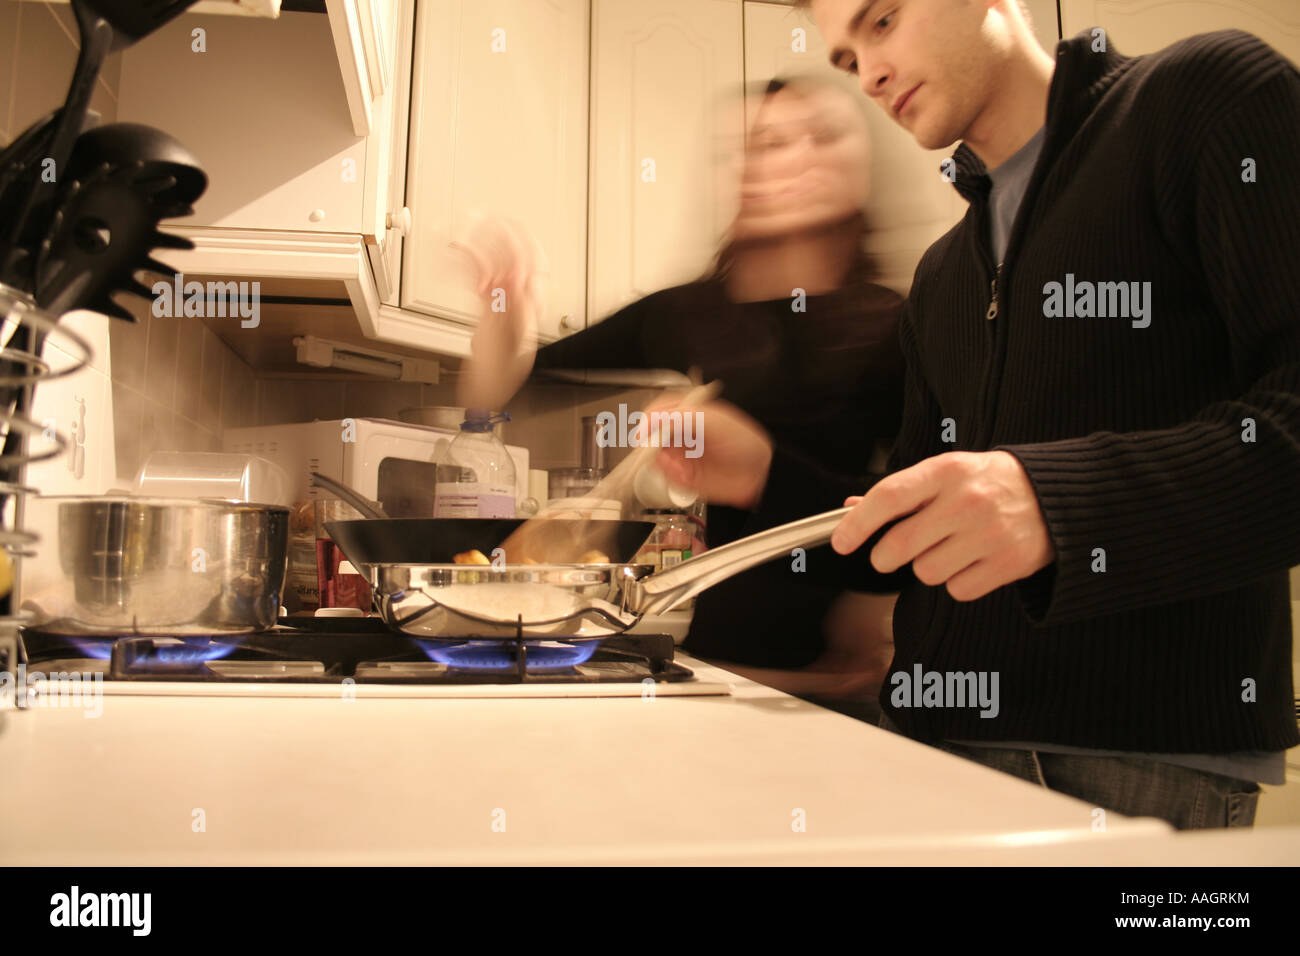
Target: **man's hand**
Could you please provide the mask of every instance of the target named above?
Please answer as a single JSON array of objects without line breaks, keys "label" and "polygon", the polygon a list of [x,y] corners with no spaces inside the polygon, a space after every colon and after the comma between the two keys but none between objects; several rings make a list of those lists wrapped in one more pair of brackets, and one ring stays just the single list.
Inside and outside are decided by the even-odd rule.
[{"label": "man's hand", "polygon": [[1011,453],[995,451],[980,453],[953,452],[937,455],[882,479],[863,496],[846,499],[845,504],[853,509],[834,530],[831,543],[835,550],[844,555],[858,548],[887,522],[910,514],[885,533],[870,554],[872,566],[887,574],[910,562],[919,581],[932,586],[944,584],[955,601],[973,601],[1008,583],[1025,578],[1054,561],[1056,555],[1034,493],[1023,467]]},{"label": "man's hand", "polygon": [[773,452],[772,439],[756,421],[731,403],[718,400],[695,406],[680,406],[670,397],[653,402],[647,411],[681,410],[684,415],[694,415],[697,450],[671,446],[667,435],[657,458],[658,465],[670,482],[696,490],[709,502],[750,509],[758,502],[766,485]]}]

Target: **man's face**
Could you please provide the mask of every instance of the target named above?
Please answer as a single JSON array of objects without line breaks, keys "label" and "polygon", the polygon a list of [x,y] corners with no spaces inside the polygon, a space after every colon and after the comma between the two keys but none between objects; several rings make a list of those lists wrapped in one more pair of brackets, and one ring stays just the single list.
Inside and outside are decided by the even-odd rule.
[{"label": "man's face", "polygon": [[943,149],[966,137],[980,113],[993,83],[993,60],[986,20],[991,0],[812,0],[812,14],[829,50],[829,58],[836,67],[857,74],[863,92],[927,149]]}]

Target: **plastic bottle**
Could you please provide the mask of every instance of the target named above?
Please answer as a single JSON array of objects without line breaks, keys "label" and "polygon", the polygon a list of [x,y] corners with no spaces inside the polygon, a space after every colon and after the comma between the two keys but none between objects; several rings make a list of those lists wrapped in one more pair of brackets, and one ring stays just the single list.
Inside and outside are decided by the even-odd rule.
[{"label": "plastic bottle", "polygon": [[460,432],[451,442],[436,466],[434,516],[440,518],[515,518],[516,473],[514,463],[504,445],[493,433],[493,424],[508,419],[508,415],[493,417],[487,409],[473,408],[467,410]]}]

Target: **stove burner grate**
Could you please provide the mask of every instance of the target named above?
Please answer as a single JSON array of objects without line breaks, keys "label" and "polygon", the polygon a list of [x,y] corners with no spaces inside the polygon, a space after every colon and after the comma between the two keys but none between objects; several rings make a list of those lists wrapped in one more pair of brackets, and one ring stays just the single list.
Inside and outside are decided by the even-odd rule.
[{"label": "stove burner grate", "polygon": [[498,641],[467,637],[458,640],[428,641],[393,632],[377,621],[354,621],[346,629],[336,620],[303,618],[260,633],[203,637],[126,636],[115,639],[92,640],[25,628],[19,635],[24,658],[62,671],[95,670],[111,681],[223,682],[234,683],[336,683],[350,678],[358,682],[397,684],[630,683],[651,679],[668,683],[693,679],[693,672],[674,661],[674,639],[663,634],[625,634],[596,639],[509,639]]},{"label": "stove burner grate", "polygon": [[558,641],[528,640],[470,640],[463,643],[415,641],[431,660],[455,669],[485,670],[521,670],[528,671],[566,669],[575,667],[588,661],[595,652],[599,642],[589,641],[574,644]]}]

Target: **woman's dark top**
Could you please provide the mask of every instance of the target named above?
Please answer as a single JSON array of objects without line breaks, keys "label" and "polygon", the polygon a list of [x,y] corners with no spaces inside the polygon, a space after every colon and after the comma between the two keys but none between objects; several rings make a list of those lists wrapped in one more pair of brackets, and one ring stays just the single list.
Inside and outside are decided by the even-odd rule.
[{"label": "woman's dark top", "polygon": [[[795,449],[833,470],[865,477],[877,440],[893,441],[900,423],[904,366],[896,332],[901,296],[882,286],[858,278],[832,294],[806,297],[800,312],[794,297],[751,303],[730,302],[721,280],[704,280],[660,291],[633,303],[590,328],[538,350],[535,368],[663,368],[683,371],[698,366],[706,381],[722,380],[723,397],[757,420],[779,445]],[[807,571],[795,571],[789,556],[755,567],[700,594],[684,648],[697,656],[767,667],[799,667],[811,663],[825,648],[821,622],[838,589],[817,572],[819,548],[807,553]],[[707,542],[713,547],[780,523],[763,512],[788,512],[795,501],[766,502],[758,513],[719,505],[708,505]]]}]

